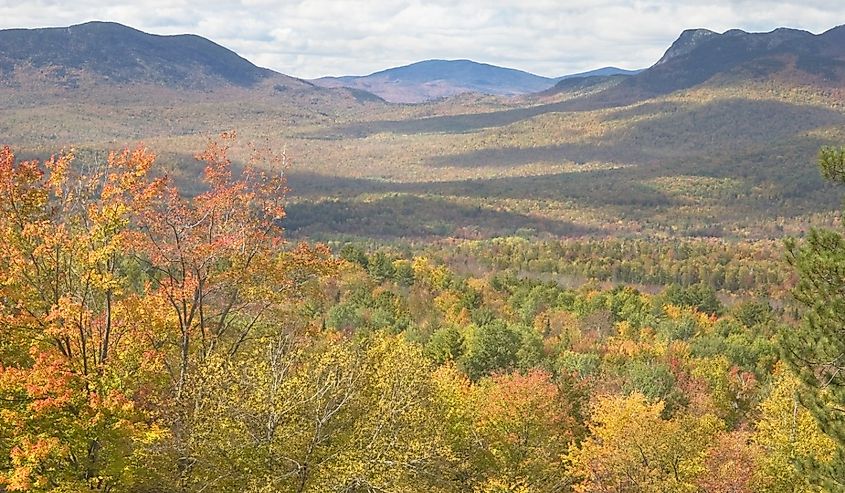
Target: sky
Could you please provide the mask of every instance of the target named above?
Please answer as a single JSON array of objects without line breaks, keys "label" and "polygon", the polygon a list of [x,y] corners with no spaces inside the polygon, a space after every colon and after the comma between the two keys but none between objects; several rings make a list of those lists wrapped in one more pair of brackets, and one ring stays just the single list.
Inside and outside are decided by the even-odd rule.
[{"label": "sky", "polygon": [[329,75],[363,75],[382,69],[428,59],[467,59],[520,69],[547,76],[558,76],[608,66],[631,69],[651,66],[685,28],[706,28],[719,32],[734,28],[750,31],[769,31],[782,25],[818,33],[845,22],[845,0],[453,0],[412,1],[286,0],[0,0],[0,28],[67,26],[92,20],[115,21],[155,34],[199,34],[231,49],[257,64],[296,77],[313,78]]}]

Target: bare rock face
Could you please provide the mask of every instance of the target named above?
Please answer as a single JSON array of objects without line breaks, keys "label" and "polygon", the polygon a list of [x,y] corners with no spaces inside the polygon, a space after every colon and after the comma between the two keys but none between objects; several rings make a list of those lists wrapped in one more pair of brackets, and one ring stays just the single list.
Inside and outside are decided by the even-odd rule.
[{"label": "bare rock face", "polygon": [[682,32],[678,39],[670,47],[659,61],[654,65],[660,65],[665,63],[674,58],[688,54],[691,52],[704,41],[718,35],[717,33],[706,29],[690,29]]}]

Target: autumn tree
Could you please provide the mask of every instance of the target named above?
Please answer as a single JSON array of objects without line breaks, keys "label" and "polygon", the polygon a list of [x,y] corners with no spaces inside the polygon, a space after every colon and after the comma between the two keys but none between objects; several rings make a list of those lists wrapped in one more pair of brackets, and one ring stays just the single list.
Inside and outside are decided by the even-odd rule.
[{"label": "autumn tree", "polygon": [[495,492],[494,486],[504,487],[506,491],[517,491],[521,488],[531,491],[557,492],[566,490],[569,485],[566,479],[563,458],[581,433],[580,424],[576,421],[573,404],[545,371],[535,370],[507,375],[496,375],[482,382],[476,390],[475,436],[480,448],[475,458],[488,472],[483,489]]},{"label": "autumn tree", "polygon": [[50,490],[61,487],[84,487],[108,492],[119,483],[121,469],[137,444],[158,434],[141,396],[155,389],[155,382],[144,377],[158,372],[160,352],[143,342],[153,335],[151,328],[133,316],[139,300],[135,286],[140,272],[130,252],[132,216],[137,207],[144,207],[143,192],[154,157],[143,149],[111,154],[106,162],[80,165],[71,151],[44,161],[18,161],[8,147],[0,148],[0,223],[2,280],[0,290],[0,404],[2,411],[0,484],[9,490]]},{"label": "autumn tree", "polygon": [[781,364],[775,370],[771,392],[760,405],[760,418],[756,425],[752,442],[764,452],[758,459],[755,471],[758,482],[759,491],[776,493],[786,491],[800,493],[810,493],[825,490],[812,483],[818,477],[836,466],[835,458],[836,444],[831,438],[824,434],[813,416],[799,401],[802,382]]},{"label": "autumn tree", "polygon": [[[398,336],[374,335],[370,338],[353,340],[336,333],[295,336],[281,333],[243,351],[237,365],[227,364],[222,358],[205,370],[203,380],[191,385],[202,386],[202,412],[193,420],[192,445],[192,467],[187,488],[192,491],[281,491],[304,492],[343,491],[441,491],[448,488],[447,472],[452,456],[442,428],[430,366],[419,347],[410,344]],[[166,457],[157,456],[154,448],[145,461],[152,473],[150,487],[178,489],[183,482]]]},{"label": "autumn tree", "polygon": [[193,482],[194,450],[202,440],[193,434],[203,421],[208,389],[204,383],[217,368],[237,363],[240,351],[290,327],[283,322],[291,318],[294,303],[303,298],[317,279],[335,268],[326,248],[302,245],[285,250],[281,222],[285,215],[285,157],[254,149],[245,167],[236,174],[229,153],[235,142],[235,134],[223,134],[221,141],[211,141],[197,159],[205,165],[202,177],[205,190],[196,197],[186,197],[165,177],[150,180],[138,196],[143,199],[136,208],[131,246],[139,263],[147,275],[142,291],[144,302],[143,322],[156,330],[149,344],[162,349],[163,361],[169,380],[169,392],[164,403],[175,465],[182,475],[180,488],[187,490]]},{"label": "autumn tree", "polygon": [[456,491],[471,491],[481,493],[532,491],[554,492],[567,491],[570,485],[565,473],[564,458],[572,446],[583,434],[583,427],[578,418],[576,393],[554,381],[549,373],[536,369],[522,373],[498,374],[474,383],[450,362],[436,370],[432,377],[440,405],[441,426],[446,432],[445,437],[455,459],[445,474]]},{"label": "autumn tree", "polygon": [[[759,462],[762,458],[763,450],[753,442],[750,433],[742,431],[734,431],[720,434],[712,441],[706,454],[704,465],[705,471],[698,477],[697,484],[704,492],[735,493],[755,493],[761,491],[758,479]],[[795,491],[793,490],[775,490],[779,491]]]},{"label": "autumn tree", "polygon": [[600,398],[590,420],[588,437],[569,455],[570,473],[577,482],[575,492],[696,492],[699,479],[706,469],[706,446],[722,428],[722,424],[714,415],[676,417],[670,420],[662,419],[663,402],[649,403],[643,395],[635,393],[627,397],[613,396]]},{"label": "autumn tree", "polygon": [[45,490],[78,487],[110,491],[132,472],[133,457],[152,442],[169,443],[173,469],[179,471],[182,490],[191,484],[196,425],[204,420],[206,382],[228,365],[236,364],[241,350],[291,328],[282,322],[294,319],[298,300],[313,292],[319,279],[336,266],[324,246],[285,248],[281,225],[285,196],[284,157],[257,151],[241,172],[235,173],[228,153],[235,137],[228,133],[196,157],[206,164],[203,176],[204,191],[195,197],[185,197],[165,176],[152,172],[155,156],[143,148],[111,154],[104,163],[79,163],[70,152],[41,162],[19,162],[7,146],[0,151],[0,219],[2,282],[0,289],[0,404],[2,408],[0,481],[9,490]]}]

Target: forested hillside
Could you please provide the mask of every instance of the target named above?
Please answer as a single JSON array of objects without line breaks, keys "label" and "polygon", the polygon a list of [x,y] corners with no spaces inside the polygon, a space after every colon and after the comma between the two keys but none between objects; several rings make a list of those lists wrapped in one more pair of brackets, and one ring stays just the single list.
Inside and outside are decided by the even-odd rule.
[{"label": "forested hillside", "polygon": [[[511,234],[543,238],[561,236],[717,237],[730,240],[778,238],[807,231],[810,224],[830,224],[840,204],[812,165],[819,147],[843,142],[844,101],[839,78],[843,55],[835,29],[821,35],[787,32],[714,34],[700,39],[685,33],[661,62],[640,73],[566,85],[562,91],[511,99],[472,95],[417,105],[393,105],[360,90],[320,88],[276,73],[247,86],[232,82],[202,88],[148,83],[172,72],[203,82],[216,66],[195,65],[186,58],[169,72],[158,70],[165,61],[154,48],[163,43],[169,53],[194,38],[153,37],[154,45],[114,46],[110,58],[139,52],[147,72],[129,84],[118,79],[134,75],[135,67],[106,65],[110,71],[78,58],[99,53],[72,45],[67,64],[56,57],[52,69],[36,80],[5,76],[0,92],[0,141],[14,143],[23,155],[44,158],[58,149],[71,147],[104,158],[104,150],[146,143],[171,157],[173,172],[189,189],[200,173],[189,156],[208,136],[233,129],[262,145],[286,149],[290,158],[291,212],[287,229],[296,237],[329,239],[342,235],[385,239],[486,238]],[[708,71],[679,90],[662,86],[660,80],[677,80],[699,66]],[[104,29],[126,34],[125,44],[143,34],[108,24],[72,27],[70,32]],[[74,88],[50,80],[52,73],[76,74],[86,83]],[[741,61],[719,55],[733,45],[743,46]],[[33,54],[31,60],[15,62],[23,68],[44,63]],[[240,59],[224,70],[243,73]],[[247,157],[240,148],[234,157],[241,163]],[[765,72],[750,69],[758,65],[769,67]],[[202,50],[193,59],[204,60]]]},{"label": "forested hillside", "polygon": [[[537,249],[520,242],[496,242],[490,251],[471,246],[449,259],[387,248],[370,253],[350,243],[332,253],[326,245],[285,244],[278,220],[284,216],[283,155],[255,151],[253,165],[235,175],[229,156],[233,135],[225,135],[201,153],[205,191],[190,200],[158,173],[155,155],[143,148],[114,153],[98,167],[64,153],[44,162],[18,160],[7,146],[0,155],[3,250],[0,392],[4,419],[0,428],[0,483],[6,491],[623,491],[812,491],[813,482],[831,480],[843,447],[797,400],[801,383],[779,355],[792,343],[800,304],[774,303],[788,269],[749,246],[735,252],[714,244],[665,247],[633,243],[605,244],[606,270],[578,269],[578,260],[597,246],[557,243]],[[608,289],[589,281],[571,287],[523,273],[547,271],[553,257],[585,278],[667,283],[652,295],[621,283]],[[712,263],[714,257],[729,272],[767,268],[770,277],[748,281],[699,276],[695,262]],[[717,288],[746,293],[744,298],[722,303]],[[823,393],[817,397],[823,410],[838,397]],[[472,274],[469,261],[496,266]]]}]

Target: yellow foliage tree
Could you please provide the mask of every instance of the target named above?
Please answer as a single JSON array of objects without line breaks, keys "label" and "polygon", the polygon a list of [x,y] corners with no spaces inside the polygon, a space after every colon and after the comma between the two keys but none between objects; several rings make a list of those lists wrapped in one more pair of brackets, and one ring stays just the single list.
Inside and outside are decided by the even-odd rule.
[{"label": "yellow foliage tree", "polygon": [[589,437],[569,455],[570,474],[577,483],[573,490],[584,493],[605,492],[655,493],[660,492],[697,492],[696,481],[704,471],[707,445],[723,426],[713,414],[700,417],[684,416],[668,420],[661,419],[663,402],[649,403],[643,395],[636,393],[626,397],[614,396],[600,398],[591,417]]},{"label": "yellow foliage tree", "polygon": [[801,466],[813,462],[823,465],[832,461],[836,449],[835,442],[821,431],[812,414],[801,405],[798,399],[801,382],[781,364],[775,370],[773,386],[770,394],[760,405],[760,416],[753,438],[754,442],[763,449],[757,472],[760,491],[771,493],[815,493],[825,491],[810,483],[806,474],[802,471]]}]

